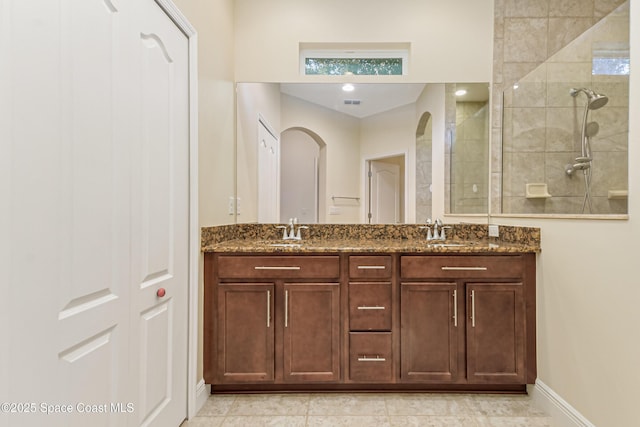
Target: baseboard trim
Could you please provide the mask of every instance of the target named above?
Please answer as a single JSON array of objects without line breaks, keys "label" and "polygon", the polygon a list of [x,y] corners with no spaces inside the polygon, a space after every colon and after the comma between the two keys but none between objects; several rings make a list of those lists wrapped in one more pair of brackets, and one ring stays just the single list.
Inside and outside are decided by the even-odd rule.
[{"label": "baseboard trim", "polygon": [[205,384],[204,379],[203,379],[198,382],[197,386],[196,395],[196,415],[200,411],[208,399],[210,395],[210,385]]},{"label": "baseboard trim", "polygon": [[559,395],[543,382],[537,379],[534,387],[530,387],[529,393],[537,406],[551,416],[555,427],[596,427],[586,418]]}]

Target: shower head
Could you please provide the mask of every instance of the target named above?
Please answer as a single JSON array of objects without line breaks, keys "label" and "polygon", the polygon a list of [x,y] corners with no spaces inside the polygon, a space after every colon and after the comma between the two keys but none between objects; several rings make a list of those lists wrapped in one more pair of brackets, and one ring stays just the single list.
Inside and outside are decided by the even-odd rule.
[{"label": "shower head", "polygon": [[570,88],[570,96],[576,97],[578,93],[582,92],[586,94],[588,98],[588,102],[587,107],[591,110],[595,110],[600,108],[607,104],[608,98],[606,95],[600,94],[590,89],[584,88]]}]

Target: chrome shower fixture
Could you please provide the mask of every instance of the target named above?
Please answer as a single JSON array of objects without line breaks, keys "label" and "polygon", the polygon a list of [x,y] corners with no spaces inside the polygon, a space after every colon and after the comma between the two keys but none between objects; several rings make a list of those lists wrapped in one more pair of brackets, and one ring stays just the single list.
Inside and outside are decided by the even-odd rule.
[{"label": "chrome shower fixture", "polygon": [[606,95],[600,94],[590,89],[586,88],[570,88],[570,96],[577,97],[578,93],[583,92],[588,97],[588,101],[587,108],[591,110],[595,110],[600,108],[607,104],[608,98]]},{"label": "chrome shower fixture", "polygon": [[585,193],[582,208],[582,214],[587,206],[592,214],[591,193],[592,158],[591,147],[591,137],[595,136],[599,131],[599,124],[596,122],[588,122],[589,111],[601,108],[608,103],[608,97],[604,95],[587,88],[571,88],[569,92],[571,96],[575,98],[581,92],[587,96],[587,104],[585,105],[581,129],[581,138],[580,140],[581,152],[580,156],[575,158],[575,163],[565,165],[565,172],[567,176],[572,177],[575,171],[579,170],[583,171],[585,186]]}]

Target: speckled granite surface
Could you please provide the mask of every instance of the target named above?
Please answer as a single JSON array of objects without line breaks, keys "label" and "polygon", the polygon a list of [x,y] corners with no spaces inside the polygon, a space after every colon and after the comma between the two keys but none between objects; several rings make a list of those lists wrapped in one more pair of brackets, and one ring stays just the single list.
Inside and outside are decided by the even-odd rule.
[{"label": "speckled granite surface", "polygon": [[490,252],[513,253],[540,252],[540,229],[531,227],[499,226],[499,238],[488,237],[488,226],[475,224],[450,224],[451,228],[447,230],[447,241],[426,241],[426,232],[421,224],[385,225],[351,224],[313,224],[302,230],[302,241],[282,240],[282,229],[277,229],[278,224],[236,224],[213,227],[203,227],[201,231],[201,248],[203,252],[242,252],[249,253],[316,252],[361,252],[365,253],[386,252],[398,252],[417,253],[428,252],[441,253],[486,253]]}]

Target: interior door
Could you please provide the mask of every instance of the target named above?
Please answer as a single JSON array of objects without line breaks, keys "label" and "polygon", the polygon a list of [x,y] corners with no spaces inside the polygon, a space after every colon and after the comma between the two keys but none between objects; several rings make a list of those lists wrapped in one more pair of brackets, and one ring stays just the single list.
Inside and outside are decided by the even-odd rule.
[{"label": "interior door", "polygon": [[280,156],[279,141],[261,117],[258,124],[258,222],[265,223],[275,223],[279,222],[279,163]]},{"label": "interior door", "polygon": [[[2,83],[0,141],[0,156],[3,160],[1,206],[3,222],[3,281],[7,279],[8,293],[2,297],[7,303],[9,330],[2,340],[8,369],[0,382],[5,383],[8,401],[34,404],[29,410],[0,415],[0,420],[23,426],[105,426],[126,423],[127,413],[110,413],[110,402],[127,402],[129,307],[129,206],[127,141],[117,137],[115,83],[113,70],[121,65],[119,31],[126,24],[118,10],[100,1],[39,1],[1,0],[0,48]],[[71,404],[71,413],[47,415],[49,404]],[[84,413],[85,405],[107,404],[106,411],[92,415]]]},{"label": "interior door", "polygon": [[369,212],[370,223],[377,224],[389,223],[394,224],[400,222],[400,169],[398,165],[381,161],[373,160],[369,162],[370,167],[369,171],[370,199],[370,214]]},{"label": "interior door", "polygon": [[131,376],[135,380],[137,425],[176,426],[186,417],[187,375],[187,326],[189,182],[188,75],[188,39],[153,0],[141,0],[139,4],[140,29],[137,33],[134,90],[138,98],[140,116],[132,125],[135,138],[133,142],[132,163],[134,172],[132,182],[132,286],[130,360],[136,369]]},{"label": "interior door", "polygon": [[[27,410],[0,419],[21,426],[72,426],[179,425],[186,415],[186,335],[188,171],[187,44],[185,38],[154,1],[74,0],[55,2],[47,0],[0,0],[0,88],[0,170],[1,280],[7,282],[7,293],[3,294],[2,321],[11,321],[3,346],[2,401],[29,403]],[[165,298],[155,296],[158,287],[166,288]]]}]

